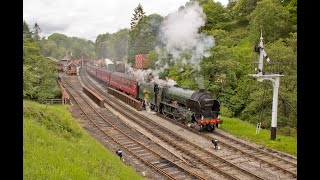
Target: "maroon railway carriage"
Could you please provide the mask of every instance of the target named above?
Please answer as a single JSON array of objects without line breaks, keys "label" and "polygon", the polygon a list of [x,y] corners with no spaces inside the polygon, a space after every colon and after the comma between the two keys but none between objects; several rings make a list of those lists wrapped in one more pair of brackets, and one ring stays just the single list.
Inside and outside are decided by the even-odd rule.
[{"label": "maroon railway carriage", "polygon": [[87,65],[87,72],[108,85],[112,87],[128,94],[134,97],[134,98],[138,98],[139,94],[138,89],[138,84],[134,78],[125,74],[117,72],[112,72],[107,70],[107,69],[96,67],[91,65]]},{"label": "maroon railway carriage", "polygon": [[94,66],[89,65],[88,64],[86,68],[88,73],[96,77],[96,70],[99,68]]},{"label": "maroon railway carriage", "polygon": [[127,94],[131,95],[136,98],[138,98],[138,84],[134,78],[130,76],[126,75],[122,73],[117,72],[113,72],[111,75],[110,80],[110,85],[122,91],[127,93]]},{"label": "maroon railway carriage", "polygon": [[100,80],[104,82],[108,85],[110,84],[109,81],[110,81],[111,71],[109,71],[106,69],[102,68],[98,68],[96,71],[96,77]]}]

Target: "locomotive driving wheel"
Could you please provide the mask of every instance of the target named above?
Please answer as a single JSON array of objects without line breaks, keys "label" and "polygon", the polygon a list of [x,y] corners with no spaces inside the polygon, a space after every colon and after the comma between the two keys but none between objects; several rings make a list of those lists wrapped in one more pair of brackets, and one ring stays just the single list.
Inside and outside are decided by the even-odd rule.
[{"label": "locomotive driving wheel", "polygon": [[179,109],[173,108],[172,107],[172,111],[171,111],[173,115],[172,115],[174,120],[178,121],[182,120],[182,118],[178,110]]},{"label": "locomotive driving wheel", "polygon": [[164,105],[161,109],[161,114],[165,116],[166,117],[170,114],[166,113],[170,111],[169,110],[168,107]]}]

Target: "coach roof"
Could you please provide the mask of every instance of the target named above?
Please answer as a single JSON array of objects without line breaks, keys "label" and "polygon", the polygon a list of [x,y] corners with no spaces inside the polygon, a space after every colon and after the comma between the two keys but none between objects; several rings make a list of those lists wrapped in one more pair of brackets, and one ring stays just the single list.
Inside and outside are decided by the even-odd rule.
[{"label": "coach roof", "polygon": [[133,77],[126,74],[117,72],[113,72],[112,74],[116,76],[117,76],[127,79],[128,80],[135,81],[137,80],[133,78]]}]

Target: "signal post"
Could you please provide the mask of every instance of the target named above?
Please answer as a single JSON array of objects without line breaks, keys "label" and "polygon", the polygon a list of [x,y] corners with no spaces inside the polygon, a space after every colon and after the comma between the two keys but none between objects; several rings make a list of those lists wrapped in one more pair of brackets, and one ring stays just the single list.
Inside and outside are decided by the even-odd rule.
[{"label": "signal post", "polygon": [[268,74],[266,75],[262,73],[263,71],[263,57],[265,57],[267,62],[271,61],[270,60],[263,48],[263,40],[262,33],[261,31],[260,43],[259,45],[255,47],[255,51],[259,54],[258,66],[259,67],[254,69],[257,71],[257,74],[249,74],[249,76],[251,76],[257,79],[257,81],[261,82],[265,80],[269,80],[272,82],[273,88],[273,96],[272,113],[271,132],[271,140],[275,140],[276,138],[277,117],[278,103],[278,94],[280,79],[283,75],[277,74]]}]

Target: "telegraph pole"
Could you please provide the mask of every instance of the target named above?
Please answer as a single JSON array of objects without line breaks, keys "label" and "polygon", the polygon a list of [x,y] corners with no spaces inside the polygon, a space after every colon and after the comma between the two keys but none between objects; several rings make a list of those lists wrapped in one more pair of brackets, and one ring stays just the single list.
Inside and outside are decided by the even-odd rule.
[{"label": "telegraph pole", "polygon": [[272,82],[273,88],[273,94],[272,113],[271,133],[271,140],[275,140],[276,138],[277,117],[278,103],[278,91],[279,87],[280,79],[283,75],[277,74],[269,74],[265,75],[263,72],[263,57],[265,57],[268,64],[270,60],[269,58],[264,50],[263,42],[262,31],[261,30],[260,44],[256,46],[255,45],[255,50],[259,55],[258,64],[258,68],[254,68],[257,72],[257,74],[250,74],[248,75],[254,77],[258,80],[257,81],[261,82],[264,80],[269,80]]}]

